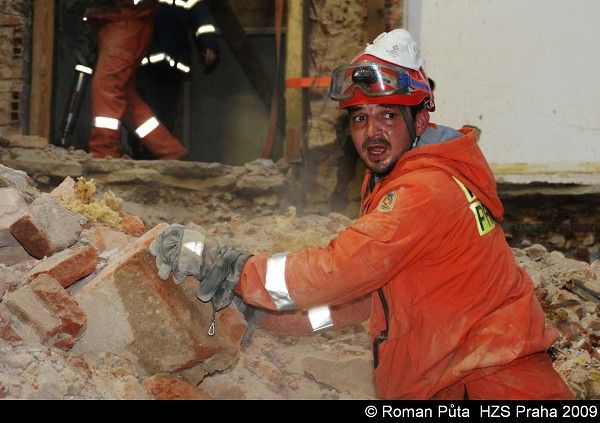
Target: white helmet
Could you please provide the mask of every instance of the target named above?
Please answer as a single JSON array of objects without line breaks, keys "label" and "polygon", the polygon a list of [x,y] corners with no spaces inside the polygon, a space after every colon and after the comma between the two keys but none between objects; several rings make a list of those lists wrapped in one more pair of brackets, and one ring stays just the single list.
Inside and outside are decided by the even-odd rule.
[{"label": "white helmet", "polygon": [[[435,107],[432,90],[426,74],[423,68],[423,60],[420,55],[418,46],[409,32],[400,28],[381,34],[347,65],[339,67],[333,70],[329,94],[330,98],[339,102],[339,108],[346,108],[359,104],[396,104],[410,106],[415,106],[423,104],[428,111],[434,111]],[[366,77],[374,79],[367,83]]]},{"label": "white helmet", "polygon": [[394,30],[380,34],[373,42],[367,46],[362,54],[368,54],[382,59],[388,62],[407,68],[418,70],[423,66],[423,61],[421,57],[417,43],[413,39],[410,33],[404,29],[394,29]]}]

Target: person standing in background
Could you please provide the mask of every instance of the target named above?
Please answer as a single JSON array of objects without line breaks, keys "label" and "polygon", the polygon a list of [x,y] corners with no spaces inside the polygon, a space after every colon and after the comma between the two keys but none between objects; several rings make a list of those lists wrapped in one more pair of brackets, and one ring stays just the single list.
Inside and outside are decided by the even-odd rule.
[{"label": "person standing in background", "polygon": [[[219,61],[219,52],[215,26],[206,1],[191,0],[185,1],[159,0],[158,11],[154,21],[154,32],[148,51],[142,60],[136,76],[137,86],[141,97],[155,112],[157,117],[169,130],[173,131],[176,121],[178,106],[184,83],[191,76],[194,44],[205,72],[210,73],[215,70]],[[135,142],[130,142],[133,158],[148,158],[148,153]]]},{"label": "person standing in background", "polygon": [[147,150],[156,158],[168,160],[180,160],[187,154],[187,150],[157,118],[151,109],[140,97],[135,86],[135,74],[152,38],[155,17],[159,6],[157,0],[101,0],[90,2],[94,7],[87,8],[83,19],[97,28],[98,58],[94,72],[91,95],[93,124],[88,145],[89,151],[93,156],[100,158],[109,157],[118,158],[122,156],[120,148],[120,126],[122,122],[133,131]]}]

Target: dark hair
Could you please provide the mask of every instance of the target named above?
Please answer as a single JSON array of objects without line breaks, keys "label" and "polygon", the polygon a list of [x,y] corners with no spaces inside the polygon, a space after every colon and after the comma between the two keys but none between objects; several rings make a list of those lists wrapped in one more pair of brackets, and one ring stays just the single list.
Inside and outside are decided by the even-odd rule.
[{"label": "dark hair", "polygon": [[414,106],[410,106],[410,108],[411,116],[414,122],[416,119],[417,114],[423,109],[424,109],[425,102],[422,102],[421,104]]}]

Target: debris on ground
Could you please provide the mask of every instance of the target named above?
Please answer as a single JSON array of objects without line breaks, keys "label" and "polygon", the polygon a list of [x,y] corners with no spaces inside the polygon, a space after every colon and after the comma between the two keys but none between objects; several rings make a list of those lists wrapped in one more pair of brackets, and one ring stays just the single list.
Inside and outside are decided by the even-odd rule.
[{"label": "debris on ground", "polygon": [[[307,337],[290,337],[258,329],[247,346],[239,347],[246,324],[234,305],[218,313],[216,337],[206,336],[213,308],[195,299],[196,280],[190,277],[180,286],[156,278],[153,259],[146,247],[167,222],[201,226],[219,241],[253,253],[264,251],[286,251],[309,246],[324,245],[352,220],[338,213],[298,216],[297,211],[279,199],[286,182],[277,166],[269,161],[256,161],[243,168],[227,167],[188,165],[197,171],[195,181],[170,179],[184,172],[185,162],[155,170],[144,164],[132,164],[125,176],[117,165],[114,173],[95,170],[101,182],[65,177],[49,195],[38,190],[27,173],[0,166],[0,382],[0,398],[98,398],[131,399],[145,398],[188,399],[294,398],[319,399],[374,398],[370,342],[366,323]],[[513,250],[517,261],[530,274],[549,323],[562,333],[550,351],[556,367],[578,398],[600,398],[600,338],[599,295],[600,260],[589,263],[565,257],[563,253],[535,244]],[[121,220],[105,219],[83,207],[68,207],[74,202],[112,210]],[[162,175],[158,184],[136,187],[129,182],[151,174]],[[33,236],[39,241],[34,247],[28,240]],[[252,193],[238,188],[253,185]],[[558,236],[554,242],[563,245]]]}]

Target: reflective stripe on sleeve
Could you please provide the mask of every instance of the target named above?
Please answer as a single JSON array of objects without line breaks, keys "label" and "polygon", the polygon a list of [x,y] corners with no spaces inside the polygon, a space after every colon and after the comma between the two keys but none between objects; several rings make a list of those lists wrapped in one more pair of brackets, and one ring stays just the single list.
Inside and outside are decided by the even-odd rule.
[{"label": "reflective stripe on sleeve", "polygon": [[94,116],[94,127],[114,130],[118,130],[119,128],[120,122],[118,119],[114,118],[100,116],[96,116],[95,118]]},{"label": "reflective stripe on sleeve", "polygon": [[157,117],[151,117],[137,128],[135,131],[136,135],[140,138],[143,138],[159,126],[159,121],[155,118]]},{"label": "reflective stripe on sleeve", "polygon": [[328,306],[324,305],[315,307],[308,310],[308,315],[312,328],[313,332],[320,331],[333,326],[333,323],[330,310]]},{"label": "reflective stripe on sleeve", "polygon": [[189,73],[190,71],[190,67],[180,62],[178,62],[176,66],[177,69],[185,73]]},{"label": "reflective stripe on sleeve", "polygon": [[157,53],[149,56],[149,59],[150,63],[155,63],[164,60],[166,56],[165,53]]},{"label": "reflective stripe on sleeve", "polygon": [[175,5],[189,10],[190,9],[194,7],[198,2],[203,1],[201,0],[175,0]]},{"label": "reflective stripe on sleeve", "polygon": [[171,67],[175,67],[180,71],[184,73],[189,73],[191,69],[189,66],[182,62],[177,62],[171,57],[167,54],[163,52],[159,52],[161,53],[156,53],[152,54],[148,57],[143,58],[141,61],[142,66],[149,64],[147,63],[155,64],[163,61],[167,61]]},{"label": "reflective stripe on sleeve", "polygon": [[216,28],[211,24],[205,24],[207,25],[202,25],[198,27],[195,33],[196,38],[197,37],[204,34],[210,33],[214,33],[216,32]]},{"label": "reflective stripe on sleeve", "polygon": [[278,311],[289,310],[294,310],[297,308],[289,294],[285,278],[285,267],[288,253],[279,253],[277,254],[273,254],[267,261],[266,280],[265,287],[272,299]]}]

